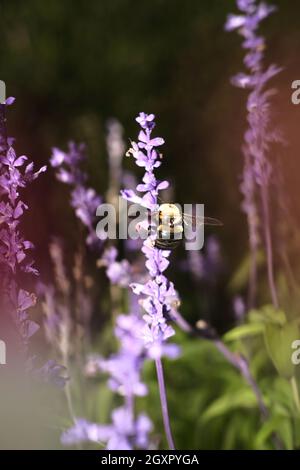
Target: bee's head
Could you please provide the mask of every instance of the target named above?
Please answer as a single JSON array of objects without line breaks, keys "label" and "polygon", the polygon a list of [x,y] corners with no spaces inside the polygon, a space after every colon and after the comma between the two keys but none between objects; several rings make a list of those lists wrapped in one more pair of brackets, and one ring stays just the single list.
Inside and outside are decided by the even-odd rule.
[{"label": "bee's head", "polygon": [[162,217],[174,218],[174,219],[182,216],[179,208],[174,204],[168,203],[164,203],[159,206],[159,212],[164,216]]}]

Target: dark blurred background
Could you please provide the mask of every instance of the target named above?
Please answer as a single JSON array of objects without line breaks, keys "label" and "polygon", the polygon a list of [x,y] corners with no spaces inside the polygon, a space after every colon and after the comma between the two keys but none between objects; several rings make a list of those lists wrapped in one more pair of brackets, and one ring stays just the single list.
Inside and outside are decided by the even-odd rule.
[{"label": "dark blurred background", "polygon": [[[165,138],[164,154],[166,158],[160,172],[173,182],[177,202],[204,202],[207,215],[216,216],[224,222],[224,227],[218,231],[229,275],[235,270],[247,249],[247,229],[245,219],[240,212],[239,176],[242,168],[241,144],[246,123],[245,116],[246,91],[236,89],[229,84],[229,77],[243,69],[241,43],[237,34],[224,32],[223,26],[228,13],[236,11],[234,0],[223,1],[213,0],[155,0],[149,1],[117,0],[52,0],[48,2],[39,0],[15,1],[0,1],[0,55],[1,79],[7,83],[7,96],[14,95],[18,100],[9,110],[9,134],[17,138],[18,153],[30,155],[38,166],[47,163],[52,146],[66,146],[68,140],[84,141],[88,144],[90,182],[101,195],[107,190],[107,156],[105,148],[105,124],[108,118],[115,117],[124,125],[126,139],[136,138],[137,128],[134,118],[140,110],[157,114],[157,133]],[[291,82],[300,78],[300,35],[299,31],[300,3],[274,0],[279,10],[264,23],[263,32],[267,37],[266,63],[274,62],[284,67],[284,71],[273,80],[279,92],[274,101],[275,115],[290,145],[282,151],[284,170],[292,211],[296,221],[299,216],[298,178],[300,168],[298,127],[300,108],[291,104]],[[46,277],[49,263],[48,246],[51,235],[62,235],[71,247],[76,243],[77,225],[68,202],[68,191],[55,179],[51,167],[31,188],[26,197],[32,210],[27,213],[25,230],[36,245],[39,264]]]}]

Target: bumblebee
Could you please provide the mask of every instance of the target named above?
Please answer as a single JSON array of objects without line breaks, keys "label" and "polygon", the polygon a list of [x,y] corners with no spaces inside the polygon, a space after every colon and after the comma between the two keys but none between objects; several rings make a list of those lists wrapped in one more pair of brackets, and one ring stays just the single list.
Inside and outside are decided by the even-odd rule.
[{"label": "bumblebee", "polygon": [[183,219],[182,214],[178,207],[174,204],[168,203],[164,203],[159,206],[157,213],[157,224],[156,228],[157,232],[157,236],[155,242],[155,246],[160,249],[167,250],[172,250],[176,248],[180,243],[182,239],[183,233]]},{"label": "bumblebee", "polygon": [[183,214],[176,204],[168,203],[162,203],[159,207],[156,213],[154,214],[156,219],[156,233],[155,246],[160,249],[165,250],[174,250],[179,245],[183,238],[184,226],[193,223],[212,225],[223,225],[220,221],[216,219],[208,217],[195,217],[189,214]]}]

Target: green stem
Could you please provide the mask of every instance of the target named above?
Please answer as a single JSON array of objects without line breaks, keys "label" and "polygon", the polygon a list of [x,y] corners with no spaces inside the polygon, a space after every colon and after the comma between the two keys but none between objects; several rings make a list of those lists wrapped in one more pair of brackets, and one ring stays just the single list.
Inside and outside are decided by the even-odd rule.
[{"label": "green stem", "polygon": [[162,414],[165,432],[168,444],[170,450],[175,450],[174,442],[171,430],[170,423],[165,386],[164,377],[161,359],[158,357],[155,361],[158,381],[160,398],[161,404]]},{"label": "green stem", "polygon": [[300,415],[300,400],[298,387],[297,382],[295,376],[293,376],[290,380],[292,391],[293,396],[297,411]]}]

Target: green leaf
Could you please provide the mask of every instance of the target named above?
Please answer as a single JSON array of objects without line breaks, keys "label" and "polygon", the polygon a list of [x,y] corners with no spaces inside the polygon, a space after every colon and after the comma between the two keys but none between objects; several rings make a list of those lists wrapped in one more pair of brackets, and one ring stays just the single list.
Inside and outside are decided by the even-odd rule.
[{"label": "green leaf", "polygon": [[284,443],[286,449],[289,450],[293,449],[293,432],[292,425],[290,419],[283,418],[282,416],[273,416],[266,420],[262,425],[255,438],[255,448],[259,449],[264,448],[273,433],[279,434]]},{"label": "green leaf", "polygon": [[248,388],[239,389],[226,394],[222,396],[213,402],[206,410],[202,417],[203,421],[208,421],[214,418],[225,414],[234,409],[239,408],[246,408],[248,409],[257,408],[257,401],[255,396],[253,392]]},{"label": "green leaf", "polygon": [[287,321],[285,313],[283,310],[276,309],[271,305],[266,305],[258,309],[254,309],[250,310],[249,315],[249,321],[252,323],[259,323],[257,322],[266,323],[271,323],[279,325],[284,325]]},{"label": "green leaf", "polygon": [[234,341],[242,339],[247,337],[254,336],[261,334],[264,332],[265,326],[263,323],[248,323],[250,324],[246,324],[238,326],[232,329],[226,333],[223,337],[224,341]]},{"label": "green leaf", "polygon": [[300,417],[295,417],[294,420],[294,439],[296,448],[300,448]]},{"label": "green leaf", "polygon": [[294,373],[294,366],[291,360],[292,351],[291,346],[294,340],[299,338],[299,329],[296,322],[292,322],[281,326],[273,324],[267,324],[265,328],[265,342],[268,353],[273,363],[280,375],[288,379],[292,377]]},{"label": "green leaf", "polygon": [[[229,289],[233,292],[237,292],[244,288],[248,283],[250,267],[251,262],[250,255],[247,255],[242,261],[235,272],[229,283]],[[265,258],[264,252],[260,249],[257,253],[257,265],[262,266],[264,262]]]}]

